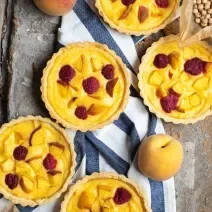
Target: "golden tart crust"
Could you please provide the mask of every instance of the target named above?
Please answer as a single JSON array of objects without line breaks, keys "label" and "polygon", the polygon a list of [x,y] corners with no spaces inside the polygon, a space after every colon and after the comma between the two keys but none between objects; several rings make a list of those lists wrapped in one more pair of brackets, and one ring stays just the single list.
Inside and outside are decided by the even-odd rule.
[{"label": "golden tart crust", "polygon": [[179,6],[179,0],[169,0],[168,7],[162,8],[157,5],[154,0],[134,0],[136,1],[130,0],[123,0],[126,1],[131,1],[133,3],[128,6],[124,5],[121,0],[96,0],[96,6],[98,10],[100,15],[103,17],[104,21],[108,23],[112,28],[116,29],[120,32],[126,34],[139,36],[140,35],[148,35],[156,32],[165,27],[171,20],[176,14],[177,9]]},{"label": "golden tart crust", "polygon": [[[212,114],[212,56],[211,47],[205,42],[199,41],[180,49],[178,45],[179,36],[175,35],[171,35],[160,39],[150,47],[142,58],[142,62],[139,68],[139,74],[138,74],[140,93],[144,100],[144,104],[148,106],[151,112],[155,113],[159,117],[168,122],[172,122],[176,124],[185,124],[194,123]],[[164,68],[157,68],[154,64],[157,54],[164,54],[168,56],[169,64]],[[171,96],[173,105],[176,103],[176,107],[170,111],[164,110],[164,104],[167,104],[167,96]],[[198,74],[194,72],[202,69],[202,68],[195,70],[195,66],[193,62],[196,62],[205,69]],[[189,71],[188,65],[191,67]]]},{"label": "golden tart crust", "polygon": [[0,130],[0,153],[1,151],[0,160],[0,191],[4,196],[6,198],[10,200],[15,204],[20,204],[23,206],[34,206],[44,204],[58,198],[67,188],[74,173],[74,169],[76,165],[74,148],[67,135],[64,130],[47,118],[29,116],[25,117],[21,117],[6,124],[4,124]]},{"label": "golden tart crust", "polygon": [[[64,200],[61,206],[61,212],[78,212],[90,209],[94,212],[105,211],[113,211],[113,207],[118,212],[127,212],[131,211],[148,212],[152,212],[152,211],[144,194],[135,182],[125,177],[125,176],[112,173],[102,172],[104,173],[95,173],[90,176],[85,176],[82,180],[78,181],[75,185],[71,186],[69,191],[66,195]],[[130,198],[123,202],[115,203],[114,197],[116,194],[118,189],[122,189],[130,195]],[[111,209],[112,210],[107,210],[107,208]]]},{"label": "golden tart crust", "polygon": [[[41,90],[42,94],[42,98],[51,116],[64,126],[76,130],[86,131],[101,128],[118,118],[119,114],[124,110],[128,101],[129,91],[129,79],[126,66],[116,54],[105,45],[91,42],[79,42],[77,43],[73,43],[64,48],[61,48],[59,52],[53,55],[52,59],[48,63],[43,72]],[[67,67],[69,68],[70,78],[68,79],[63,76],[65,81],[61,80],[62,71]],[[103,74],[103,70],[107,72]]]}]

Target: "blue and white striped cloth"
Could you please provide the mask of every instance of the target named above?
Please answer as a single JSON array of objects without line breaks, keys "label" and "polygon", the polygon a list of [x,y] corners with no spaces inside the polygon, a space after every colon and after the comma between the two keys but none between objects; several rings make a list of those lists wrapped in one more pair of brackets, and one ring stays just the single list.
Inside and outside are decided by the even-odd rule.
[{"label": "blue and white striped cloth", "polygon": [[[112,29],[102,21],[97,12],[94,5],[94,0],[78,0],[73,11],[63,17],[61,27],[59,30],[58,42],[62,45],[66,45],[71,42],[82,41],[95,41],[106,44],[110,48],[114,50],[122,59],[127,66],[131,76],[131,96],[128,104],[125,110],[114,123],[94,132],[83,133],[78,131],[76,132],[66,129],[75,144],[75,150],[77,154],[77,164],[76,173],[73,180],[75,182],[87,174],[106,171],[123,174],[134,180],[145,191],[153,212],[176,212],[175,189],[173,178],[163,182],[154,181],[143,176],[138,170],[137,166],[136,153],[139,145],[145,137],[157,133],[165,133],[161,121],[156,119],[155,115],[150,114],[147,110],[138,94],[137,87],[137,80],[136,75],[140,61],[138,57],[135,45],[138,41],[144,38],[143,35],[139,37],[124,35]],[[21,212],[59,212],[63,197],[52,202],[35,208],[16,206]],[[1,197],[0,202],[0,211],[7,212],[12,203]]]}]

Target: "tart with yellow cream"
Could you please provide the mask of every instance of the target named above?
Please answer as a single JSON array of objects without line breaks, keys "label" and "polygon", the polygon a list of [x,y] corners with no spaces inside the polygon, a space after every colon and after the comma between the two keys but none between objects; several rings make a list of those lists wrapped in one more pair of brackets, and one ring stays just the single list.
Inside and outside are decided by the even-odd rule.
[{"label": "tart with yellow cream", "polygon": [[57,53],[53,57],[48,63],[43,75],[41,88],[42,94],[42,98],[51,116],[64,126],[66,127],[83,131],[94,130],[112,122],[125,109],[129,94],[129,86],[127,70],[121,59],[112,51],[107,46],[97,43],[86,42],[84,43],[74,43],[62,49]]},{"label": "tart with yellow cream", "polygon": [[169,23],[171,19],[176,13],[177,7],[178,9],[179,0],[96,0],[96,6],[98,9],[100,14],[109,25],[114,28],[123,33],[134,35],[147,35],[156,32],[161,29],[162,29]]},{"label": "tart with yellow cream", "polygon": [[122,175],[118,175],[113,173],[94,173],[93,175],[84,177],[81,181],[78,181],[75,185],[71,187],[64,200],[61,206],[61,212],[84,212],[86,211],[93,212],[151,212],[152,211],[149,206],[146,199],[144,194],[135,183],[131,180],[127,178]]},{"label": "tart with yellow cream", "polygon": [[20,118],[2,126],[0,133],[0,192],[7,198],[14,202],[12,203],[32,206],[43,204],[59,197],[67,188],[69,182],[74,173],[75,161],[75,154],[73,146],[70,142],[64,130],[57,125],[53,123],[48,119],[29,116],[25,118]]},{"label": "tart with yellow cream", "polygon": [[172,35],[161,39],[155,43],[148,49],[146,54],[142,59],[142,63],[140,66],[140,71],[138,75],[139,81],[139,86],[141,94],[144,99],[144,103],[149,107],[150,111],[154,113],[158,116],[169,122],[186,124],[193,123],[203,119],[212,113],[212,54],[211,47],[205,43],[199,41],[180,49],[178,45],[179,37]]}]

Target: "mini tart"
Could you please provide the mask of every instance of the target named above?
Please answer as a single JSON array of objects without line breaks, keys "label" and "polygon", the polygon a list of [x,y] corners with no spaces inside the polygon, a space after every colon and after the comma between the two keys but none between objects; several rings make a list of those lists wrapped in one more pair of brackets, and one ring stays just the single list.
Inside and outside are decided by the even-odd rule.
[{"label": "mini tart", "polygon": [[194,123],[205,118],[206,116],[211,115],[212,111],[211,109],[212,103],[212,56],[211,47],[204,42],[199,41],[180,49],[178,45],[179,40],[178,36],[171,35],[164,38],[162,38],[148,49],[146,55],[142,58],[142,62],[139,68],[139,74],[138,74],[140,93],[144,99],[144,103],[149,107],[150,111],[154,113],[161,118],[168,122],[172,122],[176,124],[183,124]]},{"label": "mini tart", "polygon": [[129,82],[127,70],[120,57],[119,57],[105,45],[89,42],[85,42],[83,43],[73,43],[62,49],[57,53],[53,55],[52,59],[48,62],[47,67],[44,69],[41,88],[42,94],[42,98],[51,116],[64,126],[76,130],[86,131],[101,128],[115,120],[124,109],[128,101],[129,91]]},{"label": "mini tart", "polygon": [[[176,14],[177,9],[179,6],[179,0],[96,0],[96,6],[98,10],[100,15],[103,17],[104,21],[108,23],[111,27],[117,29],[119,32],[137,36],[142,35],[148,35],[156,32],[165,27],[171,20]],[[156,2],[166,2],[161,5],[156,4]]]},{"label": "mini tart", "polygon": [[24,118],[22,117],[7,124],[4,124],[0,130],[0,191],[4,196],[15,204],[20,204],[23,206],[34,206],[43,204],[52,201],[60,196],[66,189],[74,173],[74,169],[76,164],[74,148],[64,130],[49,120],[39,117],[28,116]]},{"label": "mini tart", "polygon": [[112,211],[121,212],[150,212],[152,211],[149,206],[146,198],[143,192],[139,189],[138,185],[131,180],[121,175],[113,173],[95,173],[90,176],[86,176],[81,180],[77,182],[74,186],[70,187],[70,189],[61,205],[61,212],[81,212],[85,211],[100,212],[114,212]]}]

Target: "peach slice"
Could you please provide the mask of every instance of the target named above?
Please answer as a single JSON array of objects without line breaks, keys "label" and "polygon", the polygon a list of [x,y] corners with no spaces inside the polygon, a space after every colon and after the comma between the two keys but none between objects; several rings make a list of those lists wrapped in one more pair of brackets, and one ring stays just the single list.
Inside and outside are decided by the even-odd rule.
[{"label": "peach slice", "polygon": [[50,182],[52,185],[56,185],[60,184],[60,183],[62,179],[62,172],[57,170],[51,170],[46,173],[50,176],[49,177]]},{"label": "peach slice", "polygon": [[176,51],[172,52],[171,54],[169,54],[168,58],[169,56],[169,62],[172,68],[175,69],[179,68],[179,63],[180,53]]},{"label": "peach slice", "polygon": [[90,97],[95,99],[100,100],[104,98],[105,94],[105,90],[104,89],[100,87],[97,92],[96,92],[93,94],[89,95]]},{"label": "peach slice", "polygon": [[83,78],[82,77],[80,74],[78,74],[71,80],[70,84],[72,88],[76,91],[79,91],[81,89],[82,85]]},{"label": "peach slice", "polygon": [[138,15],[138,19],[140,23],[144,22],[148,17],[148,12],[149,14],[148,8],[147,8],[143,6],[139,6]]},{"label": "peach slice", "polygon": [[37,156],[33,157],[27,160],[26,163],[29,163],[31,167],[32,167],[35,172],[39,170],[42,165],[42,158],[40,156]]},{"label": "peach slice", "polygon": [[43,129],[41,128],[38,129],[37,127],[37,130],[36,130],[31,138],[30,143],[30,145],[37,145],[44,144],[45,142],[45,133]]},{"label": "peach slice", "polygon": [[33,182],[29,179],[27,177],[23,176],[20,180],[20,185],[24,192],[25,191],[27,193],[29,193],[33,191],[34,190],[34,186]]},{"label": "peach slice", "polygon": [[95,58],[91,58],[91,64],[93,68],[93,70],[94,72],[99,71],[102,69],[103,65],[103,63],[97,59]]},{"label": "peach slice", "polygon": [[3,161],[5,162],[1,164],[2,171],[5,173],[5,172],[9,172],[13,170],[14,170],[15,166],[15,162],[10,158],[8,159],[5,161]]},{"label": "peach slice", "polygon": [[92,104],[88,111],[88,114],[93,116],[96,115],[97,115],[104,112],[108,109],[107,107],[102,105]]},{"label": "peach slice", "polygon": [[89,196],[89,193],[83,192],[82,193],[79,200],[78,205],[79,208],[82,209],[91,209],[93,204],[94,204],[95,200],[95,197],[92,195],[90,194]]},{"label": "peach slice", "polygon": [[116,85],[118,81],[118,78],[114,78],[114,79],[109,81],[106,86],[106,90],[109,95],[109,96],[113,97],[113,93],[115,92],[113,92]]},{"label": "peach slice", "polygon": [[30,134],[29,143],[31,147],[32,145],[32,140],[34,135],[37,131],[41,129],[41,126],[38,127],[32,131],[31,136]]},{"label": "peach slice", "polygon": [[36,177],[37,181],[37,188],[40,189],[45,189],[50,187],[51,186],[49,182],[49,181],[42,177],[40,176],[38,176]]},{"label": "peach slice", "polygon": [[48,152],[48,148],[46,144],[40,144],[42,145],[30,146],[28,149],[27,160],[34,157],[40,157],[44,154]]},{"label": "peach slice", "polygon": [[50,153],[54,155],[59,156],[63,153],[65,148],[64,145],[63,145],[58,142],[51,142],[50,144],[49,142],[50,149]]},{"label": "peach slice", "polygon": [[152,85],[158,86],[162,84],[163,80],[162,76],[156,71],[152,71],[154,72],[150,75],[149,79],[149,83]]},{"label": "peach slice", "polygon": [[16,161],[15,172],[20,176],[25,176],[31,179],[33,179],[35,176],[36,175],[34,171],[29,164],[24,162],[25,161]]},{"label": "peach slice", "polygon": [[130,12],[132,9],[132,4],[128,6],[124,12],[120,17],[118,20],[122,20],[127,18],[127,17],[130,13]]}]

